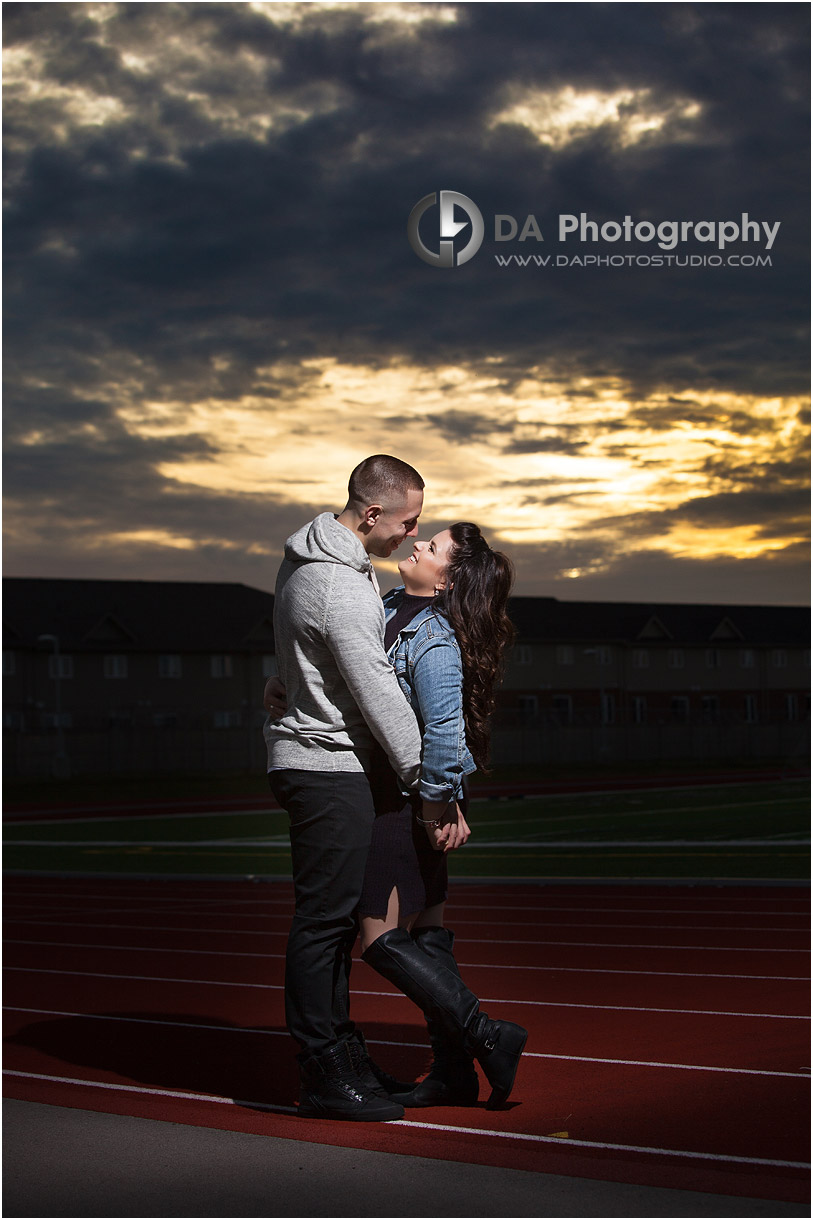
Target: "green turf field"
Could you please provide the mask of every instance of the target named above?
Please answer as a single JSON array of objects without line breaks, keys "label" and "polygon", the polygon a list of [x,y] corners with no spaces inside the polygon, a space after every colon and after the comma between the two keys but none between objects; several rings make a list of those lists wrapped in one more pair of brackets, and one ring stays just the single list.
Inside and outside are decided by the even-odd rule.
[{"label": "green turf field", "polygon": [[[805,779],[528,798],[512,800],[475,800],[468,817],[473,833],[468,845],[449,857],[453,876],[572,879],[809,879],[809,784]],[[8,870],[118,874],[257,876],[289,876],[286,818],[281,811],[179,813],[168,816],[113,815],[104,817],[27,821],[22,814],[4,825],[4,867]]]}]

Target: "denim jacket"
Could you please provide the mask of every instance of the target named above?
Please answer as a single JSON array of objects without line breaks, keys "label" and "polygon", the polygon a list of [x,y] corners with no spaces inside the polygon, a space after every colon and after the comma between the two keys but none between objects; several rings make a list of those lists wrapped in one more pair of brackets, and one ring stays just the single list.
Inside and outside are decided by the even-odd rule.
[{"label": "denim jacket", "polygon": [[[463,673],[459,646],[448,620],[431,606],[426,606],[401,630],[388,653],[401,687],[418,719],[422,735],[422,764],[418,792],[422,799],[435,801],[457,799],[462,795],[462,778],[477,769],[466,743],[462,699]],[[384,596],[385,619],[389,620],[400,605],[403,586]]]}]

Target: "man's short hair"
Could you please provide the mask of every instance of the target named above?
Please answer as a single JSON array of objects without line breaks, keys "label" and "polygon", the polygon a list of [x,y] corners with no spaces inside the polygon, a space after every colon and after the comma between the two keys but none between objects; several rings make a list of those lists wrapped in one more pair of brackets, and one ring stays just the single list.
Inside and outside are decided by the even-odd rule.
[{"label": "man's short hair", "polygon": [[388,455],[378,454],[364,459],[351,473],[348,486],[349,502],[362,506],[373,504],[389,504],[406,501],[409,491],[420,491],[424,489],[424,480],[414,468],[402,460]]}]

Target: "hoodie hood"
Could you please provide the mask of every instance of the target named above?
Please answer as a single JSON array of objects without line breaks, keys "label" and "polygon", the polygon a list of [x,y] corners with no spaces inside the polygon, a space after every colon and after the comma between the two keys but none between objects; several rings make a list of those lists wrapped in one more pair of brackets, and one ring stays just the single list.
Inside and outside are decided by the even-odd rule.
[{"label": "hoodie hood", "polygon": [[338,522],[332,513],[323,513],[289,537],[285,545],[285,557],[294,563],[325,562],[345,565],[368,576],[372,573],[372,563],[362,544],[348,528]]}]

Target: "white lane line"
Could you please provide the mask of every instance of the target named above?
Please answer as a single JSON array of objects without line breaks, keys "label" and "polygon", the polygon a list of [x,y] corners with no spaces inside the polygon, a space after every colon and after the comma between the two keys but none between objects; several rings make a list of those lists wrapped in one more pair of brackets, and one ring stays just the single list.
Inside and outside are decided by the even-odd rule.
[{"label": "white lane line", "polygon": [[[710,812],[718,810],[794,803],[802,801],[807,796],[808,786],[805,779],[805,791],[782,797],[768,796],[763,800],[722,802],[707,805],[671,806],[667,804],[650,809],[615,810],[583,809],[579,812],[561,815],[544,813],[527,815],[529,820],[547,818],[553,821],[564,821],[581,818],[608,818],[646,816],[653,815],[662,817],[670,814],[701,811]],[[589,791],[556,795],[559,799],[566,797],[584,804],[594,796],[632,795],[641,797],[656,792],[668,792],[675,795],[708,790],[709,785],[674,788],[658,788],[598,791],[594,793]],[[528,799],[522,795],[496,798],[491,799],[507,802]],[[532,794],[531,799],[549,800],[553,798],[545,794]],[[475,797],[476,802],[481,803],[489,798]],[[514,820],[511,815],[505,815],[507,820]]]},{"label": "white lane line", "polygon": [[[219,899],[163,899],[157,894],[143,895],[116,893],[117,903],[127,902],[126,906],[110,905],[113,895],[70,895],[50,896],[47,901],[37,893],[29,892],[16,896],[8,895],[8,879],[6,879],[6,898],[3,906],[6,911],[37,911],[46,914],[68,909],[81,914],[128,912],[139,912],[145,915],[170,910],[182,914],[226,914],[235,918],[276,918],[292,909],[294,904],[293,888],[277,898],[237,899],[225,895]],[[486,894],[472,902],[468,894],[463,898],[452,882],[450,899],[457,913],[481,913],[486,906],[489,911],[520,911],[532,913],[536,922],[547,922],[558,925],[563,917],[582,916],[573,922],[576,927],[592,917],[607,916],[614,917],[635,916],[616,926],[638,927],[644,920],[648,928],[652,917],[666,914],[689,922],[682,924],[671,918],[666,926],[708,926],[696,924],[695,920],[706,917],[727,919],[723,928],[736,927],[741,917],[759,918],[766,921],[781,918],[795,921],[809,916],[809,903],[804,899],[801,910],[778,909],[766,912],[755,907],[740,911],[611,907],[592,905],[589,893],[579,906],[535,906],[531,904],[499,904]],[[265,882],[246,882],[254,889]]]},{"label": "white lane line", "polygon": [[233,838],[219,839],[171,841],[165,839],[157,840],[73,840],[13,839],[3,840],[3,847],[14,847],[18,846],[50,848],[55,847],[72,847],[82,850],[89,848],[107,847],[124,849],[153,848],[184,848],[215,847],[219,848],[229,846],[259,848],[288,844],[288,835],[270,837],[262,840]]},{"label": "white lane line", "polygon": [[592,922],[584,921],[564,921],[556,920],[551,922],[535,921],[532,926],[529,920],[529,926],[536,930],[568,928],[590,929],[591,928],[630,929],[638,931],[707,932],[722,932],[738,934],[749,932],[757,932],[767,935],[778,933],[787,933],[810,936],[809,930],[804,927],[770,927],[751,925],[711,925],[683,924],[672,922],[665,924],[654,924],[648,921],[643,926],[639,923],[614,923],[607,921]]},{"label": "white lane line", "polygon": [[[588,966],[524,966],[494,965],[485,961],[458,961],[458,966],[464,966],[466,970],[538,970],[551,974],[600,975],[643,975],[655,977],[682,978],[740,978],[760,982],[799,982],[804,983],[812,981],[802,975],[735,975],[713,974],[709,971],[700,972],[688,970],[609,970],[604,967]],[[102,944],[77,944],[69,948],[80,949],[114,949],[132,953],[173,953],[182,954],[195,953],[214,958],[260,958],[270,960],[284,957],[284,953],[252,953],[247,950],[211,949],[189,949],[145,948],[136,944],[121,944],[117,946],[106,946]],[[32,974],[49,974],[33,966],[3,966],[4,970],[28,971]],[[63,946],[63,941],[11,941],[10,944],[45,944]],[[83,975],[88,971],[52,970],[50,974],[70,974]],[[365,965],[362,958],[353,958],[355,965]]]},{"label": "white lane line", "polygon": [[[470,843],[469,852],[508,848],[542,848],[546,850],[575,849],[588,850],[610,848],[738,848],[787,846],[810,847],[811,839],[752,839],[698,840],[679,839],[675,840],[643,839],[598,840],[585,838],[573,840],[549,840],[529,837],[521,839]],[[257,838],[217,838],[202,840],[101,840],[5,839],[2,846],[9,847],[24,846],[28,847],[59,848],[72,847],[80,850],[103,847],[129,849],[146,847],[163,848],[237,847],[262,849],[271,846],[288,846],[288,834]]]},{"label": "white lane line", "polygon": [[[187,910],[182,913],[188,916],[199,914],[201,918],[212,917],[235,919],[250,919],[254,921],[284,921],[287,926],[293,913],[293,904],[286,911],[272,914],[229,912],[198,912]],[[481,919],[469,918],[455,914],[453,921],[454,927],[480,927],[485,926],[496,928],[520,927],[525,928],[534,927],[528,919],[509,920]],[[11,917],[7,922],[46,924],[50,922],[64,922],[39,919],[24,919]],[[131,914],[144,916],[145,912],[129,908],[117,908],[109,914]],[[770,934],[781,931],[804,932],[807,928],[789,929],[761,928],[756,930]],[[146,913],[158,916],[166,916],[173,913],[171,909],[157,910]],[[610,926],[605,924],[593,925],[586,925],[575,923],[566,926]],[[77,913],[74,906],[64,908],[66,912]],[[691,925],[678,930],[694,931]],[[738,932],[744,929],[730,928],[731,932]],[[202,924],[198,930],[207,930]],[[565,926],[555,923],[552,927]],[[233,932],[240,932],[236,927]],[[95,915],[99,912],[88,912]],[[113,926],[105,922],[105,926]]]},{"label": "white lane line", "polygon": [[[181,933],[193,933],[211,935],[231,935],[240,936],[253,935],[271,937],[287,936],[289,932],[257,929],[206,928],[199,924],[193,927],[180,927],[173,924],[140,924],[57,920],[15,918],[6,920],[6,925],[19,925],[48,927],[52,926],[67,927],[102,928],[133,931],[156,931],[162,934]],[[157,911],[156,915],[166,914]]]},{"label": "white lane line", "polygon": [[[595,915],[606,914],[616,915],[631,914],[646,918],[658,914],[689,916],[726,916],[732,919],[742,916],[754,916],[758,898],[744,909],[735,910],[675,908],[594,906],[585,901],[575,906],[522,903],[495,903],[487,893],[482,899],[472,900],[470,894],[453,892],[454,909],[459,912],[471,909],[479,913],[486,902],[490,911],[548,912],[553,915],[574,913]],[[145,914],[155,910],[177,909],[192,913],[208,914],[213,907],[221,914],[226,908],[231,916],[238,918],[274,918],[285,912],[233,911],[233,907],[242,906],[252,907],[265,906],[291,908],[293,904],[293,889],[290,893],[278,898],[234,899],[190,897],[167,898],[156,906],[147,907],[142,903],[135,906],[103,908],[109,913],[139,911]],[[797,912],[783,908],[759,912],[763,917],[804,918],[809,914],[809,901],[805,899],[786,899],[787,903],[796,902],[803,907]],[[26,901],[10,901],[5,905],[10,908],[37,909],[41,907],[41,896],[37,895]],[[65,909],[76,909],[76,903],[70,894],[64,894]],[[105,905],[105,896],[92,896],[83,896],[82,902],[94,901]],[[138,901],[136,895],[129,898],[130,903]]]},{"label": "white lane line", "polygon": [[558,1055],[531,1052],[531,1057],[562,1061],[570,1061],[664,1069],[698,1071],[776,1077],[810,1080],[810,1071],[788,1072],[700,1065],[680,1064],[656,1061],[645,1061],[569,1055]]},{"label": "white lane line", "polygon": [[[488,939],[460,938],[460,944],[472,945],[483,944],[503,946],[507,944],[573,948],[599,948],[612,951],[623,950],[702,951],[725,953],[745,953],[796,954],[808,957],[808,949],[732,947],[725,946],[644,944],[606,941],[593,942],[543,940],[532,941],[500,939],[496,942]],[[3,938],[3,944],[24,944],[88,949],[135,950],[151,952],[207,952],[228,954],[233,951],[202,950],[179,947],[168,948],[139,945],[133,946],[62,941],[35,940],[16,938]],[[267,956],[262,953],[250,954],[233,950],[235,956]],[[519,968],[538,969],[536,965],[507,967],[501,965],[495,968]],[[160,930],[165,934],[182,930],[168,928]],[[263,935],[280,937],[288,933],[269,933]],[[186,931],[200,933],[201,929],[187,929]],[[206,928],[206,935],[214,931]],[[110,927],[114,925],[94,925]],[[760,976],[741,976],[746,977],[764,977]]]},{"label": "white lane line", "polygon": [[440,1130],[471,1135],[475,1134],[543,1143],[563,1145],[570,1147],[601,1149],[617,1152],[630,1152],[644,1154],[733,1163],[778,1167],[810,1169],[809,1163],[756,1158],[678,1150],[662,1149],[630,1145],[556,1137],[501,1132],[439,1124],[422,1123],[411,1120],[397,1120],[394,1125],[419,1127],[430,1130]]},{"label": "white lane line", "polygon": [[[773,847],[780,846],[810,847],[811,839],[775,839],[677,840],[645,839],[597,840],[584,838],[575,840],[549,840],[529,837],[521,839],[469,843],[467,851],[486,851],[499,848],[534,848],[546,850],[573,849],[587,850],[610,848],[719,848]],[[267,845],[261,841],[246,845],[260,848]],[[40,845],[42,841],[33,841],[30,845]]]},{"label": "white lane line", "polygon": [[[474,927],[487,926],[499,929],[505,927],[522,927],[527,928],[534,925],[527,919],[508,920],[504,919],[496,920],[492,918],[486,919],[479,919],[464,917],[460,917],[455,913],[452,923],[454,927]],[[279,916],[257,916],[254,918],[261,918],[278,919],[283,917]],[[765,932],[773,932],[775,929],[765,928]],[[807,931],[807,928],[795,929],[801,931]],[[732,927],[732,931],[739,930]]]},{"label": "white lane line", "polygon": [[[695,1015],[749,1017],[788,1020],[811,1020],[808,1015],[754,1013],[631,1006],[578,1004],[563,1002],[529,1000],[500,997],[480,997],[481,1004],[513,1004],[538,1007],[557,1007],[619,1011],[661,1012]],[[284,991],[284,986],[258,983],[191,979],[162,976],[144,976],[95,972],[83,972],[21,967],[3,967],[7,970],[25,973],[60,975],[74,978],[79,977],[170,983],[175,984],[245,988]],[[406,996],[398,992],[384,992],[351,988],[351,994],[382,997],[399,1000],[407,1000]]]},{"label": "white lane line", "polygon": [[[179,955],[194,954],[208,956],[242,957],[266,959],[284,959],[285,954],[269,952],[184,948],[137,946],[48,941],[15,940],[4,937],[3,944],[32,945],[42,945],[48,947],[58,947],[79,949],[144,952],[149,954],[160,953],[171,953]],[[6,967],[10,969],[27,969],[27,967]],[[360,962],[361,958],[355,958],[354,962]]]},{"label": "white lane line", "polygon": [[[272,889],[274,893],[243,898],[224,891],[235,889],[238,883],[223,881],[224,892],[210,898],[198,891],[191,894],[159,894],[153,889],[166,887],[166,882],[143,881],[139,890],[128,891],[125,885],[117,886],[115,894],[70,890],[46,894],[28,887],[23,892],[9,892],[9,880],[5,883],[8,896],[7,906],[40,907],[44,898],[73,905],[77,902],[107,906],[112,898],[138,904],[144,911],[152,909],[144,904],[145,898],[164,908],[170,905],[179,909],[286,907],[293,901],[293,887],[289,880],[273,878],[260,882],[240,881],[239,888]],[[478,893],[478,885],[456,884],[452,880],[455,907],[459,910],[480,910],[486,901],[491,909],[499,911],[518,910],[557,914],[567,913],[630,914],[640,917],[655,914],[665,914],[695,917],[705,915],[733,918],[755,914],[763,903],[777,903],[777,898],[761,899],[756,896],[743,907],[733,908],[730,896],[717,901],[728,903],[723,908],[693,908],[687,904],[694,896],[688,894],[682,907],[663,908],[647,905],[656,899],[643,893],[638,906],[596,905],[583,900],[579,905],[570,905],[565,901],[543,903],[498,901],[494,890],[499,888],[501,897],[507,897],[504,888],[491,886],[483,893]],[[775,909],[759,911],[762,916],[795,918],[807,915],[810,906],[809,899],[787,897]],[[187,884],[199,886],[203,883],[192,880]],[[704,901],[715,901],[715,897],[706,895]],[[793,904],[802,908],[798,911],[789,909]],[[145,885],[154,891],[145,894]],[[602,900],[606,904],[608,896],[603,893]],[[544,881],[533,889],[544,888]],[[630,895],[624,895],[624,901],[630,901]]]},{"label": "white lane line", "polygon": [[[741,809],[747,807],[775,806],[781,804],[799,805],[799,813],[805,798],[801,796],[754,802],[746,802],[712,806],[683,806],[604,812],[597,810],[564,815],[551,815],[548,810],[532,814],[520,809],[515,813],[480,819],[472,819],[473,829],[498,826],[531,826],[540,824],[553,828],[555,824],[572,833],[579,833],[579,824],[585,827],[587,833],[597,831],[597,824],[616,823],[626,819],[649,819],[664,822],[678,815],[706,812],[714,813],[726,809]],[[784,816],[793,816],[796,810],[786,810]]]},{"label": "white lane line", "polygon": [[[541,1053],[525,1050],[522,1058],[544,1059],[654,1068],[802,1079],[809,1079],[809,1069],[796,1072],[647,1061]],[[211,1031],[230,1034],[247,1034],[289,1038],[286,1030],[272,1030],[254,1027],[233,1027],[200,1023],[180,1022],[146,1018],[21,1007],[8,1005],[3,1007],[3,1011],[96,1020],[155,1025],[166,1027]],[[388,1046],[410,1049],[419,1049],[429,1053],[431,1049],[428,1044],[367,1038],[367,1045]]]},{"label": "white lane line", "polygon": [[268,807],[259,809],[202,811],[188,812],[135,813],[124,815],[98,816],[58,816],[47,818],[34,817],[21,815],[3,818],[3,825],[14,826],[74,825],[92,823],[155,822],[164,820],[203,819],[259,816],[266,817],[270,815],[285,816],[281,809]]},{"label": "white lane line", "polygon": [[[795,1169],[810,1169],[809,1163],[684,1150],[676,1150],[547,1136],[421,1122],[403,1119],[395,1121],[392,1125],[434,1131],[438,1130],[467,1135],[479,1135],[491,1138],[548,1144],[559,1146],[598,1149],[678,1158]],[[297,1113],[294,1107],[228,1098],[212,1095],[101,1082],[4,1069],[4,1075],[33,1080],[147,1095],[169,1097],[185,1100],[197,1100],[217,1104],[234,1105],[290,1114]]]},{"label": "white lane line", "polygon": [[[459,961],[458,966],[469,969],[536,971],[548,973],[605,974],[622,976],[669,977],[708,979],[736,979],[749,981],[777,981],[810,982],[810,978],[803,976],[771,976],[744,974],[706,972],[635,970],[623,970],[619,969],[538,965],[523,966]],[[123,950],[152,953],[157,952],[169,952],[179,954],[196,953],[205,955],[257,957],[265,959],[283,959],[286,955],[277,953],[260,953],[244,951],[231,953],[223,950],[145,949],[129,946],[121,946]],[[73,974],[81,977],[90,972],[59,970],[47,970],[26,966],[10,966],[4,965],[2,969],[17,972]],[[364,964],[362,958],[357,957],[352,960],[357,965]]]},{"label": "white lane line", "polygon": [[[763,981],[780,981],[809,982],[811,978],[803,976],[766,976],[762,975],[708,972],[629,970],[602,968],[572,967],[540,965],[522,966],[474,963],[460,961],[457,965],[471,969],[479,968],[493,970],[533,970],[543,972],[567,972],[579,974],[607,974],[624,976],[669,977],[709,979],[733,979]],[[361,958],[353,960],[360,962]]]},{"label": "white lane line", "polygon": [[554,946],[580,948],[599,948],[615,950],[644,950],[653,949],[657,950],[700,951],[727,953],[791,953],[808,955],[807,946],[798,949],[779,947],[759,947],[694,945],[616,942],[612,941],[592,942],[548,940],[509,940],[501,938],[497,940],[481,938],[461,937],[459,942],[469,944],[488,944],[502,946],[507,944],[541,946]]},{"label": "white lane line", "polygon": [[[140,912],[145,915],[158,911],[172,910],[189,914],[228,914],[234,918],[276,918],[292,909],[294,901],[293,888],[278,898],[237,899],[225,896],[209,901],[202,898],[175,899],[151,894],[148,902],[139,899],[139,895],[116,894],[117,901],[128,905],[110,905],[111,895],[60,895],[58,904],[51,898],[43,911],[44,897],[38,894],[6,896],[4,910],[40,911],[47,915],[64,909],[87,914],[102,911],[108,914],[122,912]],[[744,917],[758,917],[766,921],[778,918],[797,921],[809,916],[809,902],[803,901],[801,910],[778,909],[765,912],[755,907],[744,910],[702,910],[663,908],[629,908],[597,906],[589,902],[589,896],[579,906],[568,906],[498,903],[487,895],[472,901],[468,895],[464,898],[452,885],[452,902],[461,919],[466,917],[468,912],[479,914],[486,905],[490,911],[502,912],[520,911],[532,913],[538,923],[547,917],[551,923],[559,923],[562,916],[578,915],[586,917],[633,915],[637,918],[625,925],[634,927],[654,916],[667,914],[692,921],[684,926],[696,926],[693,920],[705,917],[727,918],[727,927]]]},{"label": "white lane line", "polygon": [[[584,789],[555,792],[532,791],[505,796],[495,793],[486,793],[472,798],[479,803],[533,799],[543,800],[547,802],[574,801],[584,802],[599,797],[620,797],[629,796],[642,799],[656,793],[668,793],[675,796],[697,792],[714,792],[724,794],[726,789],[755,791],[755,786],[764,785],[772,788],[786,783],[801,787],[808,785],[806,776],[789,779],[761,779],[753,782],[730,780],[721,783],[602,789]],[[250,806],[233,810],[202,807],[191,810],[178,811],[176,802],[149,802],[149,809],[162,812],[144,812],[144,803],[78,806],[73,814],[67,808],[54,816],[53,821],[71,820],[129,820],[135,817],[199,818],[206,817],[285,814],[270,797],[258,794],[247,799],[260,801],[267,798],[269,805],[260,807]],[[806,793],[779,797],[771,796],[747,803],[757,805],[787,803],[802,799]],[[11,816],[22,822],[29,821],[40,812],[50,812],[36,809],[26,813],[15,810]],[[713,804],[707,808],[743,807],[741,801],[728,804]],[[660,814],[670,811],[668,806],[653,811]],[[693,805],[686,808],[692,811],[699,807]],[[103,816],[111,810],[111,817]],[[123,810],[133,811],[124,814]],[[563,815],[569,817],[582,815]]]},{"label": "white lane line", "polygon": [[[664,901],[666,896],[649,894],[644,886],[639,892],[607,893],[607,886],[596,880],[596,887],[602,890],[601,901],[613,904],[589,908],[596,912],[640,914],[754,914],[755,909],[768,903],[777,907],[762,914],[805,914],[810,906],[808,897],[761,897],[733,898],[729,892],[721,895],[683,892],[679,889],[669,894],[669,900],[681,903],[680,907],[652,907],[650,903]],[[273,877],[257,883],[241,878],[208,884],[192,877],[179,883],[188,892],[167,894],[166,900],[183,906],[196,905],[221,906],[226,892],[231,892],[225,900],[229,906],[273,906],[287,903],[294,892],[290,878]],[[452,880],[456,906],[478,908],[485,899],[493,909],[504,910],[514,909],[558,912],[565,911],[584,912],[584,901],[580,898],[579,905],[572,905],[573,895],[544,894],[545,902],[498,902],[496,898],[516,896],[506,893],[504,887],[496,883],[458,881]],[[101,880],[86,877],[60,892],[59,896],[72,901],[78,888],[83,901],[105,902],[112,895],[87,892],[101,884],[114,884],[109,877]],[[157,897],[156,891],[166,887],[167,882],[158,878],[145,878],[136,883],[123,878],[121,885],[115,884],[115,896],[126,890],[129,899],[135,901],[144,894],[147,887],[152,891],[148,896]],[[42,891],[32,892],[32,878],[26,878],[24,888],[16,895],[21,898],[32,895],[31,901],[38,901]],[[534,897],[541,897],[540,890],[546,888],[545,883],[528,880],[527,887]],[[234,889],[255,890],[250,897],[238,897],[233,894]],[[693,908],[688,904],[699,901],[705,904],[716,903],[724,906]],[[700,880],[703,889],[713,888],[713,882]],[[802,906],[802,912],[786,910],[792,904]],[[618,906],[619,902],[637,902],[636,906]],[[18,879],[12,877],[7,883],[6,889]],[[807,889],[800,880],[797,889]],[[736,909],[731,903],[743,903]]]},{"label": "white lane line", "polygon": [[[101,928],[134,931],[156,931],[162,934],[189,933],[212,935],[280,937],[289,935],[287,930],[281,931],[263,929],[205,928],[200,925],[189,927],[172,924],[141,924],[103,923],[75,920],[54,920],[12,917],[5,920],[8,927],[13,925]],[[759,932],[767,935],[776,933],[808,935],[806,929],[778,928],[767,930],[763,927],[728,928],[718,926],[670,925],[647,925],[650,930],[687,931],[692,932],[717,931],[738,933],[747,932]],[[581,944],[593,942],[558,942],[534,939],[484,938],[461,936],[457,941],[468,944],[509,944],[533,946],[547,944]],[[640,930],[639,925],[631,924],[557,922],[554,927],[632,929]],[[758,952],[807,952],[806,946],[802,949],[777,948],[744,950]],[[729,946],[664,946],[668,948],[717,948],[721,951],[728,951]],[[652,948],[651,945],[629,946],[624,947]],[[168,912],[156,912],[155,915],[164,915]]]}]

